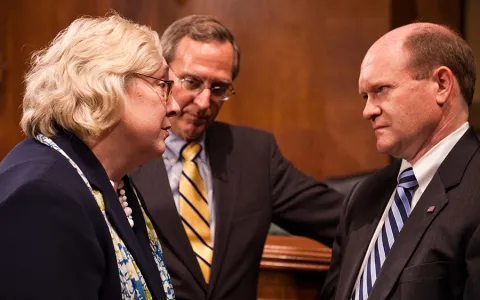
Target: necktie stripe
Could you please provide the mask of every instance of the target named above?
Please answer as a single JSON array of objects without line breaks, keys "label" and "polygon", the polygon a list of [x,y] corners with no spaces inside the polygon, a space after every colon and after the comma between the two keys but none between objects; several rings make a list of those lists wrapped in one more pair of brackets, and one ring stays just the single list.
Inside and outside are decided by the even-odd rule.
[{"label": "necktie stripe", "polygon": [[392,230],[393,237],[393,241],[390,245],[390,247],[392,246],[395,239],[398,235],[401,228],[398,227],[392,210],[391,209],[388,215],[389,222]]},{"label": "necktie stripe", "polygon": [[195,168],[199,169],[199,167],[196,161],[194,160],[192,160],[192,163],[197,167]]},{"label": "necktie stripe", "polygon": [[401,187],[406,189],[410,189],[417,186],[419,184],[415,184],[411,182],[406,182],[400,185]]},{"label": "necktie stripe", "polygon": [[204,202],[208,204],[207,200],[206,199],[204,194],[202,194],[202,192],[190,177],[184,172],[182,172],[182,178],[185,178],[188,183],[189,184],[191,185]]},{"label": "necktie stripe", "polygon": [[366,280],[365,276],[362,277],[364,277],[362,282],[361,291],[360,289],[361,294],[359,298],[363,300],[367,299],[367,293],[366,284]]},{"label": "necktie stripe", "polygon": [[373,254],[371,257],[371,266],[370,270],[372,285],[370,285],[369,290],[371,290],[374,283],[377,277],[378,273],[376,273],[375,257]]},{"label": "necktie stripe", "polygon": [[367,289],[371,290],[372,288],[372,257],[374,256],[370,256],[370,259],[368,261],[366,270],[367,272]]},{"label": "necktie stripe", "polygon": [[213,247],[210,230],[210,214],[205,186],[199,170],[199,166],[195,159],[199,156],[201,149],[201,145],[196,142],[190,142],[181,150],[181,155],[184,161],[182,173],[180,177],[179,188],[180,200],[180,214],[183,226],[188,237],[192,248],[195,254],[201,271],[206,283],[209,283],[211,267],[211,263],[213,256]]},{"label": "necktie stripe", "polygon": [[411,204],[411,199],[413,199],[413,190],[412,189],[408,189],[408,193],[410,201]]},{"label": "necktie stripe", "polygon": [[204,188],[203,181],[200,174],[199,170],[197,166],[191,162],[185,162],[182,174],[184,176],[192,183],[199,192],[202,197],[206,200],[206,192]]},{"label": "necktie stripe", "polygon": [[[206,226],[207,226],[209,230],[210,228],[209,220],[205,219],[210,217],[208,216],[210,215],[205,216],[198,210],[197,209],[184,195],[180,193],[181,198],[189,205],[184,207],[192,209],[195,214],[197,214],[199,219],[201,219]],[[196,224],[199,222],[195,222]]]},{"label": "necktie stripe", "polygon": [[394,204],[399,203],[401,203],[401,205],[396,205],[397,208],[400,214],[400,218],[403,220],[406,220],[410,211],[410,200],[407,199],[407,196],[406,196],[402,198],[401,195],[399,198],[399,195],[395,195],[395,199]]},{"label": "necktie stripe", "polygon": [[[383,259],[385,259],[388,253],[388,250],[390,249],[387,249],[388,245],[388,239],[386,227],[387,226],[383,226],[381,234],[381,238],[379,246],[379,248],[381,248],[380,256],[383,256]],[[382,264],[383,266],[383,263]]]},{"label": "necktie stripe", "polygon": [[398,207],[395,202],[394,204],[393,202],[392,209],[392,213],[394,217],[393,218],[392,222],[396,222],[396,226],[400,231],[404,224],[403,223],[401,208],[403,206]]},{"label": "necktie stripe", "polygon": [[398,194],[395,195],[396,201],[399,201],[403,203],[405,207],[405,205],[406,205],[410,206],[411,200],[411,193],[407,191],[403,188],[399,188],[398,190]]},{"label": "necktie stripe", "polygon": [[[414,176],[414,173],[412,168],[408,168],[404,170],[400,176],[399,182],[404,178]],[[415,177],[412,179],[410,180],[415,180],[416,182],[416,178]]]},{"label": "necktie stripe", "polygon": [[200,242],[206,247],[212,250],[213,250],[212,246],[209,245],[200,235],[189,223],[189,222],[182,217],[183,224],[188,228],[190,232],[194,234],[199,242]]},{"label": "necktie stripe", "polygon": [[199,243],[196,245],[195,246],[195,253],[196,255],[201,257],[206,261],[210,260],[210,262],[213,255],[213,250]]},{"label": "necktie stripe", "polygon": [[211,264],[207,262],[204,258],[197,253],[195,253],[196,257],[203,263],[207,265],[207,266],[211,268]]},{"label": "necktie stripe", "polygon": [[415,177],[412,173],[412,175],[406,176],[402,176],[399,180],[399,186],[403,186],[405,184],[415,184],[413,185],[419,184],[416,181]]},{"label": "necktie stripe", "polygon": [[[382,235],[380,233],[379,238],[379,239],[375,245],[375,247],[377,251],[373,251],[375,252],[375,273],[378,274],[379,274],[381,264],[382,264],[385,257],[384,254],[383,249],[380,249],[380,246],[382,242],[381,239],[382,239]],[[383,256],[383,260],[382,258]],[[383,251],[380,251],[381,250]]]},{"label": "necktie stripe", "polygon": [[197,261],[201,270],[202,274],[204,277],[207,283],[208,283],[208,278],[210,277],[210,273],[211,267],[203,263],[203,262],[204,261],[197,257]]},{"label": "necktie stripe", "polygon": [[417,181],[412,168],[408,168],[400,174],[397,187],[394,195],[392,204],[387,214],[383,225],[371,252],[367,258],[366,264],[360,277],[359,283],[355,288],[353,293],[351,299],[356,300],[367,300],[370,293],[381,271],[381,268],[387,256],[394,244],[396,238],[404,226],[410,214],[411,206],[414,190],[418,185]]},{"label": "necktie stripe", "polygon": [[370,266],[369,270],[371,279],[370,278],[371,284],[369,285],[369,289],[370,291],[372,287],[374,282],[375,282],[377,273],[376,272],[375,257],[373,254],[370,259]]},{"label": "necktie stripe", "polygon": [[388,246],[385,250],[385,254],[387,255],[390,249],[390,245],[392,245],[395,237],[391,226],[389,217],[388,215],[384,223],[388,224],[384,227],[386,227],[386,231],[387,239],[388,240],[384,241],[384,245]]},{"label": "necktie stripe", "polygon": [[187,144],[180,152],[185,161],[193,161],[200,153],[201,149],[201,145],[195,142],[190,142],[192,143]]},{"label": "necktie stripe", "polygon": [[193,230],[194,227],[196,233],[201,236],[205,236],[210,230],[211,229],[207,226],[205,224],[198,214],[194,213],[191,212],[193,212],[185,203],[185,207],[183,209],[183,213],[185,214],[190,213],[192,214],[189,219],[188,221],[186,220],[190,226]]},{"label": "necktie stripe", "polygon": [[[182,177],[180,181],[182,187],[182,191],[179,191],[185,198],[189,200],[192,205],[196,206],[196,209],[205,217],[209,215],[209,211],[208,204],[203,201],[197,192],[190,183]],[[208,222],[210,218],[206,218]]]},{"label": "necktie stripe", "polygon": [[[400,216],[404,224],[406,220],[407,220],[410,213],[410,206],[411,198],[409,201],[405,196],[405,199],[399,199],[400,201],[397,200],[396,202],[401,203],[401,205],[398,205],[399,213],[400,211]],[[408,192],[407,193],[408,195]]]}]

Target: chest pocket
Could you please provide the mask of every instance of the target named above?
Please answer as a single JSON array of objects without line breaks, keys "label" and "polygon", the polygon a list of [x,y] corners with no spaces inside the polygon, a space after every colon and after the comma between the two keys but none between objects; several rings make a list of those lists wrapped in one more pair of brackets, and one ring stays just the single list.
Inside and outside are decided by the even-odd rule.
[{"label": "chest pocket", "polygon": [[418,265],[406,268],[402,273],[399,280],[400,299],[416,300],[431,299],[451,299],[451,295],[449,294],[448,267],[448,262],[442,261],[435,262]]}]

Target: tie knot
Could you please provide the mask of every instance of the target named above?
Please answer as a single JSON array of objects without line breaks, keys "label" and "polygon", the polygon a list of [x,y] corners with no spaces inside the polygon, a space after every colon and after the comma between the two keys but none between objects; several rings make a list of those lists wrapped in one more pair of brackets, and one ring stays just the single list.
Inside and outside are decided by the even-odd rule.
[{"label": "tie knot", "polygon": [[189,142],[184,148],[181,153],[181,155],[185,161],[193,161],[200,152],[201,152],[202,148],[200,144],[196,142]]},{"label": "tie knot", "polygon": [[408,189],[412,189],[418,186],[418,183],[412,168],[408,168],[403,171],[402,172],[399,177],[398,184],[401,187]]}]

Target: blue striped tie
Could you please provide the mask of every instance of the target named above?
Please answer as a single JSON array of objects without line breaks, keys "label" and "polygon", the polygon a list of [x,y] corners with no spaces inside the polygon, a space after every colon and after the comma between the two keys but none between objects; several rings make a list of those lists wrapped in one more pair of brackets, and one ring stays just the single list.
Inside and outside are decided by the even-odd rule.
[{"label": "blue striped tie", "polygon": [[363,271],[360,281],[355,290],[352,296],[352,300],[366,300],[380,272],[382,266],[388,254],[394,243],[395,239],[403,227],[410,213],[411,207],[411,203],[415,188],[419,185],[411,167],[404,170],[400,175],[397,188],[395,193],[394,200],[386,218],[381,231],[378,236],[373,249],[369,255],[367,263]]}]

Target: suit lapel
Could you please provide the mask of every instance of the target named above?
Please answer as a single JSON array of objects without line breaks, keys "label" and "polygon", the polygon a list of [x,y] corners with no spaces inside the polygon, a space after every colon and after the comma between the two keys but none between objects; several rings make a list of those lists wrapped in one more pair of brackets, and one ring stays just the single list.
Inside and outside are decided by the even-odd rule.
[{"label": "suit lapel", "polygon": [[[448,202],[448,196],[447,191],[453,188],[460,183],[462,176],[470,160],[478,148],[479,143],[471,127],[454,147],[441,165],[415,207],[404,227],[397,238],[382,268],[380,275],[377,279],[368,299],[386,299],[391,292],[399,277],[426,231],[435,218],[444,210]],[[435,206],[434,212],[426,212],[430,206]]]},{"label": "suit lapel", "polygon": [[213,123],[207,132],[206,147],[209,158],[212,173],[216,223],[215,228],[214,251],[209,290],[209,295],[211,295],[220,276],[225,256],[233,218],[234,209],[238,194],[236,189],[238,179],[237,175],[232,168],[230,157],[233,147],[232,135],[229,126],[219,123]]},{"label": "suit lapel", "polygon": [[[378,225],[379,221],[396,185],[396,175],[400,164],[394,164],[383,171],[372,176],[368,180],[361,184],[360,189],[369,189],[362,192],[364,195],[358,203],[366,203],[361,206],[355,207],[356,203],[352,203],[353,210],[352,214],[362,216],[358,221],[354,221],[349,225],[350,229],[348,240],[348,245],[345,246],[346,251],[343,255],[342,272],[339,279],[339,285],[336,290],[340,292],[340,299],[350,299],[361,266],[372,237]],[[356,199],[355,195],[351,195],[350,199]]]},{"label": "suit lapel", "polygon": [[60,136],[54,140],[70,157],[79,167],[85,175],[90,183],[92,188],[101,192],[104,200],[107,218],[134,258],[137,265],[141,271],[151,293],[158,299],[165,299],[165,295],[163,289],[159,288],[160,274],[156,268],[152,268],[153,259],[148,259],[141,250],[140,246],[129,223],[121,206],[118,201],[118,198],[113,188],[103,167],[87,146],[76,137],[72,135],[70,136]]},{"label": "suit lapel", "polygon": [[172,250],[186,266],[200,286],[207,292],[207,287],[194,253],[184,229],[176,207],[171,190],[164,162],[162,158],[157,158],[138,169],[131,175],[134,183],[142,193],[142,197],[147,208],[148,214],[153,222],[157,227],[157,232],[162,244],[168,245]]},{"label": "suit lapel", "polygon": [[[445,188],[438,174],[435,174],[430,183],[412,212],[401,232],[397,237],[393,246],[388,255],[383,265],[379,276],[376,281],[368,299],[386,299],[417,246],[430,224],[442,210],[448,201],[445,192]],[[435,206],[435,210],[431,213],[427,213],[427,209],[431,206]]]}]

